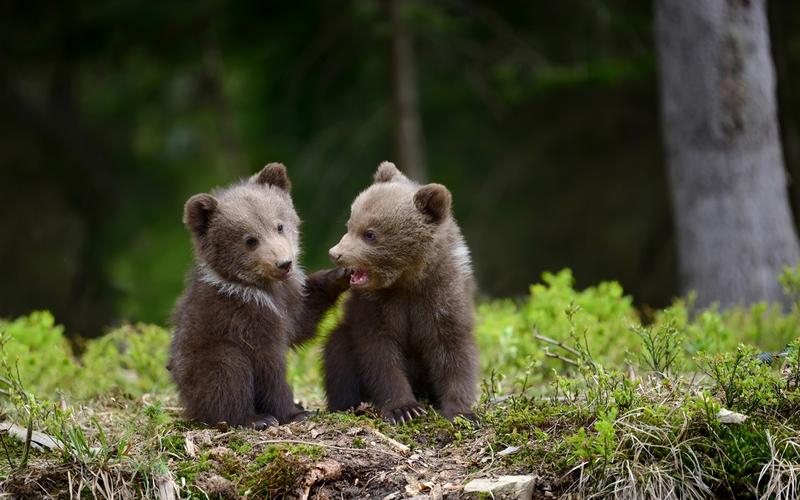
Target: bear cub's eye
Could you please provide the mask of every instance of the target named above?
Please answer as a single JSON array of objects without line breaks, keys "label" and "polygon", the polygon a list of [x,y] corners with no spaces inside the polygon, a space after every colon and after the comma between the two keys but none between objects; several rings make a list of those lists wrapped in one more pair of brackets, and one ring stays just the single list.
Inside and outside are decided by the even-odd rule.
[{"label": "bear cub's eye", "polygon": [[284,228],[283,224],[279,224],[278,223],[277,228],[278,233],[282,234],[284,229]]},{"label": "bear cub's eye", "polygon": [[368,241],[373,241],[376,239],[376,235],[374,231],[370,230],[366,230],[364,234],[364,238]]},{"label": "bear cub's eye", "polygon": [[250,236],[245,239],[245,244],[249,249],[253,249],[257,246],[259,242],[257,238]]}]

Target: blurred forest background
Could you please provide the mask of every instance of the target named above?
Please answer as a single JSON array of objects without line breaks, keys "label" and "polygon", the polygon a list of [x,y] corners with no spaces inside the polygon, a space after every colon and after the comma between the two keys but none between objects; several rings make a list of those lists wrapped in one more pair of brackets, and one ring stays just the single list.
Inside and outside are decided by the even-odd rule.
[{"label": "blurred forest background", "polygon": [[[553,2],[454,0],[408,3],[394,11],[384,2],[365,0],[313,2],[227,2],[206,0],[147,3],[126,0],[98,2],[5,1],[0,8],[0,200],[0,318],[47,308],[74,333],[91,336],[121,319],[165,323],[191,260],[190,238],[181,224],[182,204],[191,195],[251,174],[270,161],[284,161],[292,178],[295,203],[302,218],[306,269],[329,266],[327,250],[342,234],[352,198],[367,185],[378,162],[389,159],[453,190],[456,215],[472,249],[481,293],[492,297],[523,295],[543,271],[571,267],[580,287],[606,279],[618,280],[640,305],[663,306],[681,292],[659,114],[659,88],[652,4],[646,1],[568,0]],[[778,0],[768,3],[772,53],[777,75],[778,111],[795,221],[800,203],[800,145],[800,1]],[[404,129],[397,118],[409,101],[419,114],[421,128]],[[398,150],[404,130],[418,140],[416,156]],[[400,34],[413,43],[413,53],[397,40]]]}]

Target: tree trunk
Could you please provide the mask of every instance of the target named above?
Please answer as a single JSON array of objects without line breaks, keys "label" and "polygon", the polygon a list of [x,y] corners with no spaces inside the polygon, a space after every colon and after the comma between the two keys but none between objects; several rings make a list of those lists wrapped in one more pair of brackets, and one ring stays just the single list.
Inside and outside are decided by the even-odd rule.
[{"label": "tree trunk", "polygon": [[416,64],[412,34],[409,30],[402,11],[405,0],[390,0],[389,5],[392,27],[393,102],[393,108],[395,120],[395,145],[399,166],[413,179],[420,182],[428,181],[424,158],[424,144],[418,99]]},{"label": "tree trunk", "polygon": [[656,38],[661,77],[662,123],[673,209],[677,233],[681,280],[685,292],[696,291],[698,308],[718,301],[722,307],[765,300],[775,302],[785,300],[777,278],[785,266],[796,264],[800,258],[797,236],[789,207],[787,185],[776,114],[775,79],[771,57],[764,0],[655,0]]}]

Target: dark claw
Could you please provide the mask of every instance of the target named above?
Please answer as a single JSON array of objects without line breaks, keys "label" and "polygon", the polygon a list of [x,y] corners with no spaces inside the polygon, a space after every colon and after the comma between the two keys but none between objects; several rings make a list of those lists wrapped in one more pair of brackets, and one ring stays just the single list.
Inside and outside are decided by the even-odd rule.
[{"label": "dark claw", "polygon": [[423,407],[419,405],[411,405],[384,411],[384,419],[388,422],[394,425],[410,423],[415,417],[421,417],[427,413]]}]

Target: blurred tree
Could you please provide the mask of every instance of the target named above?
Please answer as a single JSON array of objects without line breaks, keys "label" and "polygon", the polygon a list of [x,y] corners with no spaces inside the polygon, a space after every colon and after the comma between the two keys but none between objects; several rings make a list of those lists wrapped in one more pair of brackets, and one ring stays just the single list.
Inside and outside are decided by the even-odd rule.
[{"label": "blurred tree", "polygon": [[685,291],[695,290],[700,308],[716,301],[724,307],[743,302],[782,301],[784,296],[776,279],[783,267],[800,261],[800,250],[790,208],[776,112],[775,79],[770,50],[765,0],[730,1],[710,0],[655,0],[656,25],[655,34],[661,74],[662,123],[677,236],[681,279]]},{"label": "blurred tree", "polygon": [[399,164],[413,180],[424,183],[428,178],[424,160],[424,147],[422,123],[419,107],[416,61],[413,34],[410,30],[407,8],[410,4],[408,0],[389,0],[389,7],[392,29],[393,110],[395,119],[394,128],[396,154]]}]

